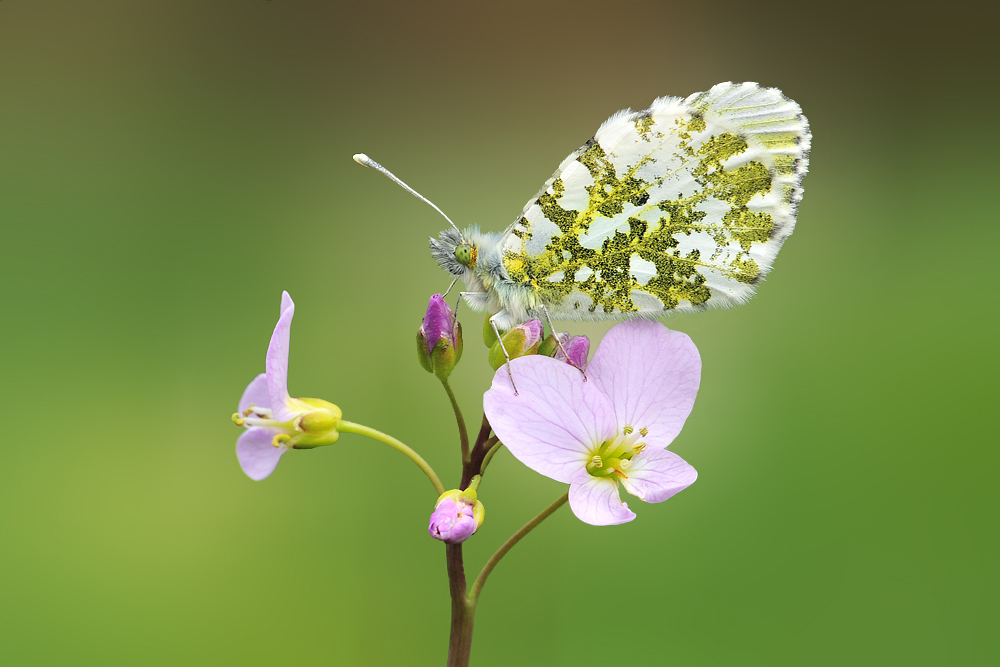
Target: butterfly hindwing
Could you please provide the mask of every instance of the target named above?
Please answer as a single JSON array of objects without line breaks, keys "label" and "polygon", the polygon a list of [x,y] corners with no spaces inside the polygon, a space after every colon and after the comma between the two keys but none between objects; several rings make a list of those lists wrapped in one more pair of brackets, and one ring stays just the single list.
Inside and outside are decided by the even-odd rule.
[{"label": "butterfly hindwing", "polygon": [[533,287],[556,319],[621,317],[633,313],[662,314],[667,311],[725,307],[745,302],[769,270],[782,243],[793,230],[811,140],[807,123],[797,104],[776,91],[749,83],[726,83],[687,98],[660,98],[646,111],[622,110],[607,120],[590,141],[569,156],[501,239],[504,265],[512,280]]}]

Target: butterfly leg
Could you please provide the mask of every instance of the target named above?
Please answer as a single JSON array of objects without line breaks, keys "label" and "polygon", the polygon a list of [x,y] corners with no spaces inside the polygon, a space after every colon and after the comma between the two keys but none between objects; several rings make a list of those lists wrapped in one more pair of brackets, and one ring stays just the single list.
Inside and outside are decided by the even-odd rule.
[{"label": "butterfly leg", "polygon": [[442,297],[447,297],[451,290],[453,289],[459,278],[455,277],[450,284],[447,290],[443,293]]},{"label": "butterfly leg", "polygon": [[[585,368],[576,365],[569,356],[558,337],[556,337],[557,346],[564,356],[567,362],[582,373],[585,382],[587,379]],[[551,333],[555,336],[555,329],[548,311],[544,304],[541,304],[541,308],[544,314]]]},{"label": "butterfly leg", "polygon": [[515,395],[519,395],[515,384],[510,366],[510,357],[508,352],[505,347],[499,330],[496,321],[497,318],[504,314],[504,310],[488,318],[501,349],[506,359],[506,365],[508,373]]},{"label": "butterfly leg", "polygon": [[[457,336],[458,322],[458,311],[460,304],[462,300],[463,292],[459,292],[459,293],[453,313],[453,325],[452,334],[453,338]],[[454,280],[449,288],[448,291],[449,292],[456,282]]]}]

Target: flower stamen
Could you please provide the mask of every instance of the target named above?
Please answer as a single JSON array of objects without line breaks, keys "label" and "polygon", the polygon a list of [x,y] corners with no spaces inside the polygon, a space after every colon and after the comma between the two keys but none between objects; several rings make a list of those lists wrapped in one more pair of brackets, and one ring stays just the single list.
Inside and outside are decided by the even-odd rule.
[{"label": "flower stamen", "polygon": [[272,445],[275,447],[280,447],[282,443],[286,443],[291,440],[291,436],[283,433],[278,433],[280,434],[276,434],[272,440]]},{"label": "flower stamen", "polygon": [[273,412],[269,409],[255,406],[253,403],[243,412],[243,417],[248,417],[252,414],[256,414],[258,417],[267,418],[273,418]]},{"label": "flower stamen", "polygon": [[235,412],[232,415],[232,419],[234,423],[238,426],[242,426],[245,424],[245,420],[241,418],[239,413]]}]

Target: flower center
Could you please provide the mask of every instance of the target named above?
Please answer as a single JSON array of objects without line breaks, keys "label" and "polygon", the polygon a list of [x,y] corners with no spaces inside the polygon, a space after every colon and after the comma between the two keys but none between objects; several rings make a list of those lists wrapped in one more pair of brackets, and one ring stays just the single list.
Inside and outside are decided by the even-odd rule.
[{"label": "flower center", "polygon": [[282,432],[275,435],[272,444],[276,447],[286,444],[298,449],[303,449],[332,444],[340,438],[337,429],[342,416],[341,410],[335,405],[320,399],[306,398],[292,399],[288,405],[300,411],[290,420],[282,422],[275,418],[272,410],[252,405],[242,413],[235,413],[231,416],[235,424],[239,426],[252,427],[256,426],[276,429]]},{"label": "flower center", "polygon": [[640,440],[648,434],[648,429],[644,427],[636,431],[631,425],[626,425],[618,436],[603,443],[593,450],[591,459],[586,465],[588,473],[594,477],[627,478],[627,471],[631,464],[631,459],[646,447],[646,443]]}]

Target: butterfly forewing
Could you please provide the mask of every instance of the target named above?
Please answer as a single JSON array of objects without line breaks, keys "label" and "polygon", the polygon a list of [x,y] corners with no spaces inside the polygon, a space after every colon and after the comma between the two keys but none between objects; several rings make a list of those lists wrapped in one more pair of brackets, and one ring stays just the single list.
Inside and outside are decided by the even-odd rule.
[{"label": "butterfly forewing", "polygon": [[505,267],[512,280],[533,286],[553,317],[584,319],[730,306],[746,301],[769,270],[782,243],[792,231],[807,164],[810,137],[808,125],[798,106],[773,88],[727,83],[686,98],[659,98],[647,111],[622,111],[609,118],[590,141],[568,157],[502,238]]}]

